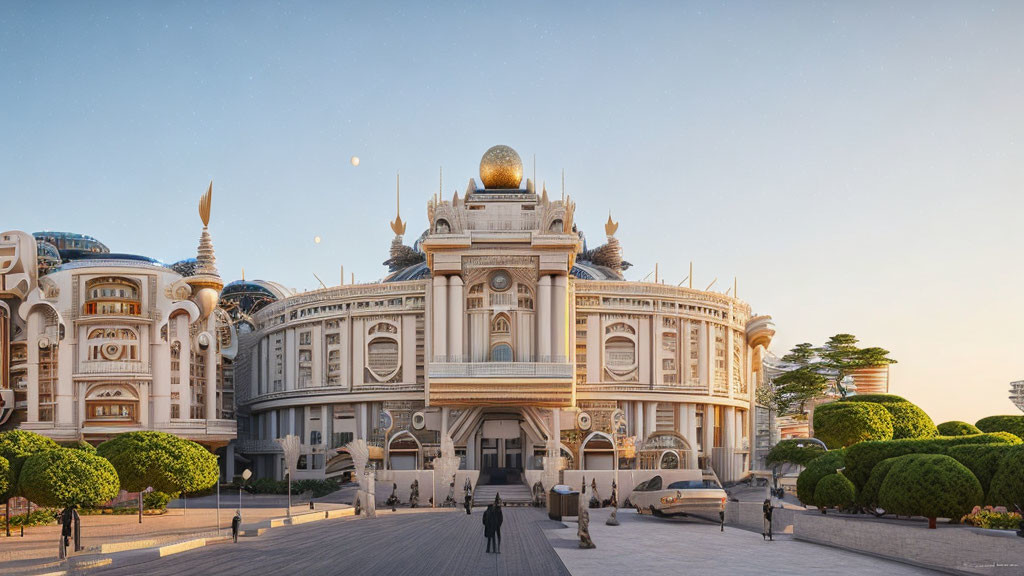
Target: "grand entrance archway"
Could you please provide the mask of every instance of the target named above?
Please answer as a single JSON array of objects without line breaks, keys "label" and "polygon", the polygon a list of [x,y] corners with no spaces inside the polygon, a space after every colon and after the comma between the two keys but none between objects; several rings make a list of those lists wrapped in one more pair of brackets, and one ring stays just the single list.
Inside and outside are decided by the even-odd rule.
[{"label": "grand entrance archway", "polygon": [[521,420],[512,416],[496,415],[482,421],[480,432],[480,481],[485,484],[522,484],[524,466],[523,455],[524,433],[520,424]]}]

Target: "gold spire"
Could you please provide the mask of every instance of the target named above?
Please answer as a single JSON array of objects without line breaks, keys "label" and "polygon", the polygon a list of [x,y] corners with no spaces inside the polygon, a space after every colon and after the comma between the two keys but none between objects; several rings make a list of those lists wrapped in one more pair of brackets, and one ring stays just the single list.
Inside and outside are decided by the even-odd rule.
[{"label": "gold spire", "polygon": [[199,208],[199,213],[204,226],[204,227],[208,227],[210,215],[212,196],[212,179],[209,184],[208,189],[200,199]]},{"label": "gold spire", "polygon": [[406,230],[407,224],[403,222],[400,216],[400,175],[396,172],[396,219],[390,223],[392,231],[398,236],[403,236]]},{"label": "gold spire", "polygon": [[619,225],[617,222],[613,222],[610,211],[609,212],[608,219],[605,225],[606,236],[613,236],[617,231]]}]

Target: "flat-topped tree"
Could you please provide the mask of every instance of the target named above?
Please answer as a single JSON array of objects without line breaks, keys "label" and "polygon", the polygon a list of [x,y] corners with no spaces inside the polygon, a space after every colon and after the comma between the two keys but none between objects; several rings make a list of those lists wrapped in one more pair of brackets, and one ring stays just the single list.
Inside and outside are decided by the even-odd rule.
[{"label": "flat-topped tree", "polygon": [[897,362],[888,357],[889,351],[876,347],[865,348],[861,349],[857,346],[858,340],[853,334],[838,334],[833,336],[821,347],[814,350],[819,359],[815,364],[815,368],[835,375],[835,389],[844,399],[849,392],[842,383],[845,378],[857,369],[892,364]]},{"label": "flat-topped tree", "polygon": [[[210,488],[218,481],[219,469],[216,456],[197,443],[167,433],[152,431],[141,431],[121,434],[99,445],[96,450],[99,455],[108,459],[117,471],[122,489],[132,492],[142,492],[148,488],[169,494],[197,492]],[[142,511],[142,498],[140,493],[140,523]]]},{"label": "flat-topped tree", "polygon": [[795,366],[795,368],[772,379],[770,386],[759,387],[757,394],[758,403],[781,415],[789,414],[795,406],[801,414],[807,402],[823,395],[827,390],[828,379],[814,369],[815,349],[809,342],[796,345],[789,353],[782,357],[782,361]]},{"label": "flat-topped tree", "polygon": [[56,507],[90,507],[105,503],[117,496],[119,483],[115,469],[106,459],[86,451],[61,448],[34,454],[26,459],[22,467],[19,482],[24,496],[38,505]]}]

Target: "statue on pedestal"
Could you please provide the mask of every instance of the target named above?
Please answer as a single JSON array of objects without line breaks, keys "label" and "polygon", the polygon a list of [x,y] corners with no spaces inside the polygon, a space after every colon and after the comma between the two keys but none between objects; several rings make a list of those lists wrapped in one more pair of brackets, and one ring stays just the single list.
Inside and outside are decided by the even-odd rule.
[{"label": "statue on pedestal", "polygon": [[391,494],[388,498],[385,503],[386,505],[391,507],[393,512],[397,510],[397,506],[400,502],[397,496],[397,483],[393,483],[393,490]]},{"label": "statue on pedestal", "polygon": [[613,478],[612,485],[612,490],[610,506],[612,507],[612,511],[605,525],[614,526],[618,526],[619,522],[617,518],[618,496],[617,492],[618,490],[617,483]]},{"label": "statue on pedestal", "polygon": [[414,479],[410,487],[410,498],[409,503],[411,508],[416,508],[418,504],[419,494],[419,486],[418,479]]},{"label": "statue on pedestal", "polygon": [[591,538],[589,532],[589,513],[586,502],[585,504],[586,484],[584,476],[579,502],[578,515],[578,529],[579,547],[585,549],[592,549],[596,547]]},{"label": "statue on pedestal", "polygon": [[601,501],[598,495],[597,487],[596,482],[596,478],[593,478],[591,484],[592,494],[589,503],[589,508],[601,508]]}]

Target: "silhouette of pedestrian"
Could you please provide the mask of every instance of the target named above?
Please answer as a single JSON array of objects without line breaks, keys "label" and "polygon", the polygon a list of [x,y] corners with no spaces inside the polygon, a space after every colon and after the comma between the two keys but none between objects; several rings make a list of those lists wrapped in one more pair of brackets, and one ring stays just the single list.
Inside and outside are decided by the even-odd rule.
[{"label": "silhouette of pedestrian", "polygon": [[494,513],[495,509],[493,504],[490,504],[485,511],[483,517],[484,533],[487,544],[486,552],[491,553],[493,547],[496,553],[497,549],[497,545],[495,542],[495,522]]},{"label": "silhouette of pedestrian", "polygon": [[239,511],[236,511],[231,524],[232,535],[234,543],[237,543],[238,539],[239,532],[242,519]]},{"label": "silhouette of pedestrian", "polygon": [[501,535],[501,526],[503,522],[502,503],[500,498],[500,494],[496,493],[494,504],[493,520],[495,528],[496,541],[496,545],[495,549],[496,553],[500,553]]}]

